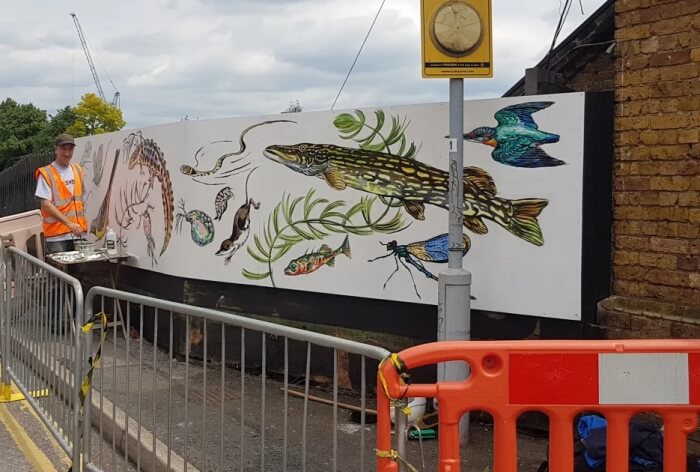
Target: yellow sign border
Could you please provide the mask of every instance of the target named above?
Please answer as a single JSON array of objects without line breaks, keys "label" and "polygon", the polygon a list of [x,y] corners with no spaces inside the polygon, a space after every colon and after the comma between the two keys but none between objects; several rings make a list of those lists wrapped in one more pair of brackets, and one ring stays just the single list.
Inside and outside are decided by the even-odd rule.
[{"label": "yellow sign border", "polygon": [[463,56],[457,57],[445,53],[433,42],[431,29],[430,25],[437,10],[441,7],[455,0],[421,0],[421,68],[423,78],[493,78],[493,46],[492,23],[492,0],[457,0],[470,6],[477,12],[481,19],[484,32],[477,47]]}]

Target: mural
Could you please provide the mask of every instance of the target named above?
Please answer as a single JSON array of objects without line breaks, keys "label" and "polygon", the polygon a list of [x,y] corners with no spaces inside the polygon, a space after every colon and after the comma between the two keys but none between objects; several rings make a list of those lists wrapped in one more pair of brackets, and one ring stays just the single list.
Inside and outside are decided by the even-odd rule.
[{"label": "mural", "polygon": [[185,202],[182,198],[178,204],[178,212],[175,217],[176,219],[176,230],[179,234],[182,229],[183,221],[190,223],[191,229],[191,236],[196,245],[201,246],[205,246],[213,241],[215,233],[215,228],[211,217],[202,211],[198,210],[187,211],[185,207]]},{"label": "mural", "polygon": [[92,234],[96,236],[97,240],[102,239],[107,231],[107,229],[109,222],[109,217],[111,202],[112,188],[119,158],[120,150],[116,150],[114,158],[112,168],[106,194],[95,218],[91,221],[89,231]]},{"label": "mural", "polygon": [[[411,278],[416,295],[421,298],[412,275],[411,270],[406,264],[407,263],[413,266],[428,278],[437,281],[438,277],[425,268],[421,261],[440,263],[444,263],[448,262],[449,248],[448,250],[449,235],[446,233],[434,237],[426,241],[415,242],[404,245],[399,245],[395,239],[386,244],[380,242],[390,253],[369,260],[368,262],[372,262],[392,256],[393,256],[396,264],[395,270],[392,272],[384,283],[383,288],[385,288],[390,279],[399,271],[399,262],[406,269]],[[463,256],[467,254],[471,246],[470,238],[464,233],[462,245]]]},{"label": "mural", "polygon": [[[295,123],[290,120],[269,120],[249,126],[241,132],[239,139],[239,150],[234,152],[226,153],[222,154],[217,160],[213,168],[209,170],[199,170],[195,168],[199,166],[199,159],[205,158],[207,154],[216,152],[217,144],[222,144],[233,143],[229,140],[225,140],[215,141],[206,146],[200,147],[195,153],[195,167],[186,164],[180,165],[180,172],[185,175],[192,177],[195,182],[207,185],[225,185],[222,182],[208,183],[197,178],[214,176],[218,179],[230,177],[245,171],[252,163],[246,162],[237,167],[220,172],[226,159],[232,156],[238,156],[244,153],[246,149],[246,145],[244,139],[246,134],[251,130],[257,127],[274,123]],[[241,161],[241,158],[230,161],[235,164]]]},{"label": "mural", "polygon": [[220,221],[223,215],[226,211],[228,206],[228,201],[234,198],[233,190],[229,187],[225,187],[217,193],[215,198],[214,205],[216,215],[214,220]]},{"label": "mural", "polygon": [[499,125],[495,128],[481,126],[464,135],[465,140],[484,144],[495,148],[491,155],[494,160],[503,164],[518,167],[533,168],[558,166],[566,163],[550,156],[539,147],[543,144],[559,142],[560,136],[556,134],[540,131],[531,114],[550,106],[555,102],[529,102],[506,107],[498,111],[494,116]]},{"label": "mural", "polygon": [[[145,237],[147,242],[147,252],[153,265],[158,261],[155,252],[155,242],[152,236],[152,229],[150,211],[156,209],[148,201],[156,179],[160,184],[165,233],[159,256],[163,255],[167,248],[172,235],[174,216],[174,204],[173,189],[166,163],[165,157],[159,146],[153,139],[144,138],[141,131],[128,134],[123,144],[125,156],[128,160],[128,169],[132,170],[138,166],[140,176],[146,175],[147,181],[140,186],[136,181],[133,185],[130,199],[123,193],[122,217],[118,221],[120,228],[125,231],[129,229],[134,217],[139,216],[138,228],[142,222]],[[140,213],[136,212],[135,208],[145,203],[147,207]],[[126,247],[126,241],[120,234],[120,242]]]},{"label": "mural", "polygon": [[233,225],[231,235],[221,242],[219,250],[214,254],[218,256],[225,256],[223,264],[228,265],[237,251],[246,244],[250,233],[251,209],[260,210],[260,203],[255,201],[252,197],[249,197],[248,189],[248,185],[250,177],[256,168],[254,168],[247,175],[245,186],[245,198],[244,202],[235,213],[233,219]]},{"label": "mural", "polygon": [[334,267],[336,255],[341,254],[351,259],[351,252],[348,235],[346,235],[342,245],[333,251],[328,245],[323,244],[319,250],[302,256],[292,260],[284,270],[285,275],[292,276],[310,274],[325,265],[330,267]]},{"label": "mural", "polygon": [[[391,300],[437,304],[437,273],[446,267],[448,248],[447,228],[450,180],[444,129],[448,127],[445,103],[380,109],[297,113],[293,119],[258,117],[183,122],[79,139],[77,152],[101,199],[100,208],[88,207],[93,238],[101,240],[113,220],[122,250],[135,256],[131,265],[183,277]],[[571,93],[525,100],[514,98],[465,102],[465,140],[486,146],[465,145],[462,255],[465,267],[473,274],[474,307],[486,310],[573,319],[580,316],[580,274],[570,269],[581,264],[581,214],[584,94]],[[108,186],[99,186],[107,162],[112,163]],[[109,142],[122,142],[120,148],[110,152]],[[498,126],[483,126],[492,115]]]}]

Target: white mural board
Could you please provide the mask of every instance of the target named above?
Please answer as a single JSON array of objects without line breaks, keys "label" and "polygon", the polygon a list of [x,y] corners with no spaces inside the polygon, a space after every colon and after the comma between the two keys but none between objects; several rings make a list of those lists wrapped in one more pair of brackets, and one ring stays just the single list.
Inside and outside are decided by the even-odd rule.
[{"label": "white mural board", "polygon": [[[436,305],[438,284],[434,279],[448,264],[432,262],[441,253],[418,243],[447,233],[448,210],[437,204],[448,168],[448,105],[444,103],[371,109],[315,112],[181,122],[78,139],[73,161],[85,165],[89,194],[86,212],[95,229],[89,239],[101,239],[106,222],[98,217],[101,207],[108,208],[108,225],[118,233],[123,251],[136,256],[128,263],[139,268],[187,278]],[[473,309],[575,320],[581,317],[581,256],[584,125],[584,93],[465,101],[465,134],[475,130],[464,143],[464,166],[478,168],[466,188],[472,189],[466,203],[480,213],[466,216],[473,226],[463,228],[471,243],[462,263],[472,274]],[[523,209],[542,235],[510,229],[513,213]],[[299,143],[310,143],[304,150],[311,163],[281,162],[280,149],[300,152]],[[220,220],[216,220],[216,195],[227,196],[226,187],[233,193]],[[229,257],[217,254],[227,238],[242,246]],[[234,231],[234,218],[238,215],[248,231]],[[110,189],[109,183],[117,149],[119,156]],[[494,208],[502,210],[500,219],[489,212]],[[502,110],[499,130],[494,114]],[[384,125],[377,128],[378,114],[383,115]],[[250,210],[238,210],[252,199]],[[347,235],[350,251],[342,248]],[[376,149],[363,152],[362,144]],[[182,165],[197,171],[182,172]]]}]

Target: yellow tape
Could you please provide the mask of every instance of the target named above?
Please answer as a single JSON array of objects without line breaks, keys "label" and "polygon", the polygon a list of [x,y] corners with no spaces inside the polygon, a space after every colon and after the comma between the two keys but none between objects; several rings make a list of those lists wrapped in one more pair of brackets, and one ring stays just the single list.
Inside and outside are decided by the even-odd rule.
[{"label": "yellow tape", "polygon": [[[405,371],[405,365],[397,353],[392,353],[386,358],[381,361],[378,368],[378,374],[379,380],[383,388],[385,395],[392,401],[396,401],[400,399],[405,397],[405,392],[398,398],[394,398],[389,394],[388,387],[386,380],[383,374],[382,368],[384,363],[388,360],[391,362],[395,369],[399,372],[399,376],[402,381],[409,378],[409,376]],[[406,390],[408,390],[408,386],[406,386]]]},{"label": "yellow tape", "polygon": [[12,394],[12,390],[11,385],[7,384],[4,384],[0,385],[0,396],[2,399],[2,401],[11,401]]},{"label": "yellow tape", "polygon": [[[107,328],[108,323],[106,313],[100,312],[96,314],[81,327],[81,331],[86,334],[91,332],[96,322],[100,322],[102,327],[102,334],[94,356],[90,360],[90,366],[82,381],[79,394],[80,406],[80,416],[83,417],[84,409],[84,404],[88,394],[92,380],[94,370],[100,361],[102,347],[108,333]],[[72,464],[68,470],[68,472],[73,472],[75,464]],[[83,434],[81,427],[81,442],[82,444]]]},{"label": "yellow tape", "polygon": [[392,449],[388,451],[384,451],[375,449],[375,453],[377,457],[384,458],[388,459],[394,462],[401,462],[408,467],[411,472],[419,472],[419,470],[399,455],[398,451]]}]

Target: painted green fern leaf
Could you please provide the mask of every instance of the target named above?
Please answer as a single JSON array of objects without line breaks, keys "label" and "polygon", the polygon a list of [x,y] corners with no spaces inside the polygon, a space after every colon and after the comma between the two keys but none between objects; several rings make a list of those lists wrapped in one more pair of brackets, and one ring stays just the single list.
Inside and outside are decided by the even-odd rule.
[{"label": "painted green fern leaf", "polygon": [[[410,123],[405,119],[401,120],[398,116],[392,116],[388,133],[382,130],[387,123],[383,110],[379,109],[374,112],[376,120],[374,125],[369,124],[365,115],[361,110],[355,110],[355,115],[344,113],[338,115],[334,120],[334,124],[339,131],[342,139],[351,139],[360,144],[362,149],[391,154],[411,159],[415,157],[417,150],[416,146],[413,142],[408,143],[405,132]],[[367,132],[361,137],[363,131]]]},{"label": "painted green fern leaf", "polygon": [[405,221],[400,209],[391,214],[389,205],[379,212],[375,207],[377,196],[363,196],[359,202],[349,207],[344,200],[331,201],[315,196],[315,189],[310,189],[307,194],[293,199],[289,194],[285,194],[269,215],[261,235],[254,235],[252,244],[247,246],[247,251],[253,260],[264,266],[263,272],[242,269],[242,275],[251,280],[263,280],[268,278],[275,287],[273,266],[289,253],[296,245],[305,241],[315,241],[322,240],[332,234],[351,234],[359,236],[369,236],[375,234],[389,234],[401,231],[411,225]]}]

